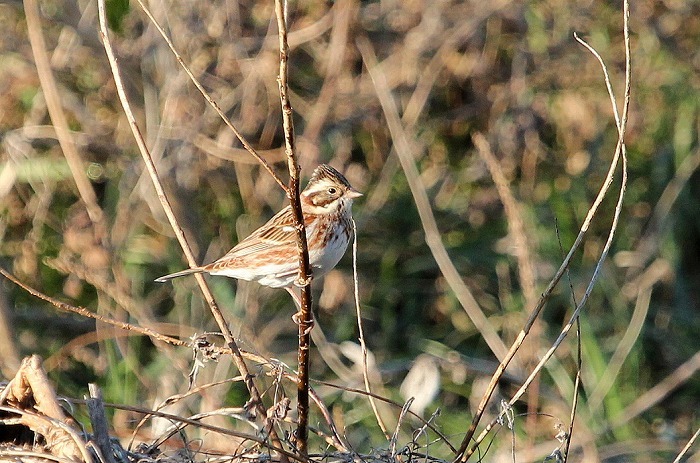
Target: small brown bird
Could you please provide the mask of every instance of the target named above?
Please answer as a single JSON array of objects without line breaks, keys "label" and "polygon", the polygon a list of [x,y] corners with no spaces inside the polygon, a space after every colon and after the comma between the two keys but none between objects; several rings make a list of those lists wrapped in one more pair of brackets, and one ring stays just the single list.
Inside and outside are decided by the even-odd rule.
[{"label": "small brown bird", "polygon": [[[160,282],[195,273],[206,273],[257,282],[262,285],[277,288],[285,288],[296,298],[293,288],[298,277],[298,251],[291,207],[287,206],[249,236],[240,242],[225,255],[213,263],[163,276],[154,281]],[[362,195],[349,184],[345,177],[332,167],[323,164],[316,168],[307,186],[300,195],[308,245],[309,258],[314,277],[321,276],[335,267],[345,252],[352,236],[351,209],[353,199]]]}]

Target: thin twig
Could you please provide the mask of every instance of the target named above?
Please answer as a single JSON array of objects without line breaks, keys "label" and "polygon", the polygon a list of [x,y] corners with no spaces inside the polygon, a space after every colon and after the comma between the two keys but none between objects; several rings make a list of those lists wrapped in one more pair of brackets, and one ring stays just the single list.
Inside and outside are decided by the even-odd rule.
[{"label": "thin twig", "polygon": [[[277,452],[281,455],[304,463],[308,463],[307,459],[303,459],[293,453],[288,451],[281,447],[276,447],[272,446],[259,436],[216,426],[200,421],[160,411],[156,411],[122,404],[108,403],[104,403],[105,407],[137,413],[146,414],[165,419],[174,423],[179,423],[196,427],[226,436],[235,437],[255,442]],[[76,399],[70,399],[70,402],[78,404],[85,404],[86,400]]]},{"label": "thin twig", "polygon": [[184,347],[189,347],[191,342],[186,342],[179,339],[164,335],[156,331],[124,322],[119,321],[94,313],[87,309],[79,306],[73,306],[46,295],[22,282],[4,269],[0,267],[0,274],[30,294],[51,304],[59,310],[66,312],[70,312],[75,313],[84,317],[93,319],[127,331],[132,331],[169,344]]},{"label": "thin twig", "polygon": [[414,400],[414,398],[410,398],[403,406],[399,415],[395,429],[392,435],[389,440],[390,445],[389,452],[390,457],[390,461],[396,461],[396,445],[398,440],[398,436],[400,431],[401,425],[404,419]]},{"label": "thin twig", "polygon": [[[331,383],[326,381],[314,380],[314,382],[320,384],[343,391],[361,395],[370,396],[377,400],[388,404],[402,410],[405,404],[400,403],[374,393],[369,393],[363,390],[348,387]],[[408,413],[438,435],[440,439],[444,442],[454,454],[457,450],[449,441],[445,435],[430,421],[408,409]]]},{"label": "thin twig", "polygon": [[354,294],[357,321],[359,334],[359,338],[362,354],[363,377],[365,389],[368,394],[369,401],[378,424],[381,430],[384,434],[387,440],[389,439],[387,428],[380,415],[376,404],[374,398],[371,393],[371,388],[369,378],[368,364],[367,359],[368,353],[365,341],[359,299],[359,281],[357,269],[357,231],[355,221],[351,219],[353,227],[353,272]]},{"label": "thin twig", "polygon": [[[102,41],[108,58],[118,95],[132,132],[158,197],[171,226],[174,231],[190,267],[196,267],[197,263],[183,231],[176,218],[159,178],[155,165],[138,126],[127,97],[122,80],[116,57],[112,48],[107,27],[105,0],[98,0],[98,14]],[[244,376],[246,386],[251,396],[251,402],[256,409],[260,419],[264,419],[266,415],[266,410],[262,402],[261,397],[246,364],[223,315],[218,307],[211,291],[201,274],[195,274],[196,280],[224,337],[226,343],[233,353],[233,360],[240,372]],[[270,428],[270,437],[275,447],[282,448],[281,442],[275,429]],[[280,454],[281,459],[286,462],[287,458],[284,454]]]},{"label": "thin twig", "polygon": [[[574,426],[579,395],[579,390],[581,382],[582,360],[581,327],[580,318],[576,318],[576,358],[577,366],[569,423],[564,448],[564,463],[568,461],[570,448]],[[566,276],[574,307],[578,306],[577,300],[570,273],[569,269],[567,269]],[[559,231],[559,227],[555,225],[557,238],[560,250],[563,254],[563,248]]]},{"label": "thin twig", "polygon": [[288,188],[281,179],[274,171],[265,159],[261,157],[238,129],[233,124],[220,108],[218,104],[208,92],[204,88],[186,64],[176,49],[173,43],[142,0],[137,0],[140,6],[149,19],[156,28],[172,52],[178,62],[196,87],[210,105],[239,140],[243,146],[268,172],[279,186],[289,195]]},{"label": "thin twig", "polygon": [[318,394],[313,388],[309,387],[309,393],[310,397],[318,407],[330,429],[332,434],[333,445],[340,451],[348,451],[350,447],[346,440],[341,436],[333,419],[330,412]]},{"label": "thin twig", "polygon": [[440,270],[462,306],[498,360],[503,360],[507,352],[506,347],[495,329],[484,314],[471,292],[462,279],[443,244],[425,187],[421,182],[419,172],[416,166],[408,136],[399,118],[396,104],[392,98],[385,76],[381,71],[371,45],[366,38],[360,36],[357,40],[357,45],[375,88],[376,93],[383,110],[394,145],[395,150],[405,174],[418,211],[425,236],[426,243],[430,249]]},{"label": "thin twig", "polygon": [[282,111],[285,145],[285,149],[290,177],[287,193],[289,198],[297,234],[297,242],[299,254],[299,277],[297,283],[301,290],[299,314],[297,404],[298,420],[296,435],[296,444],[298,452],[305,457],[308,452],[309,375],[310,361],[310,331],[313,326],[312,302],[310,284],[312,276],[308,252],[308,246],[303,213],[301,207],[299,177],[300,168],[296,157],[295,146],[295,137],[293,121],[293,112],[289,98],[288,73],[289,48],[287,40],[287,19],[286,14],[287,2],[283,0],[275,0],[275,10],[278,28],[279,46],[279,68],[278,85]]},{"label": "thin twig", "polygon": [[680,463],[680,462],[683,457],[688,451],[691,448],[695,441],[700,435],[700,428],[698,428],[698,429],[694,434],[689,440],[684,447],[679,453],[674,460],[673,463]]},{"label": "thin twig", "polygon": [[[473,454],[490,430],[496,423],[495,419],[488,425],[470,447],[469,445],[484,412],[488,401],[506,367],[519,348],[554,289],[568,267],[575,252],[581,244],[600,205],[610,188],[621,156],[623,161],[621,186],[609,235],[580,304],[578,305],[571,318],[550,349],[541,360],[523,385],[510,401],[511,405],[520,398],[534,378],[568,333],[591,293],[611,245],[618,222],[627,182],[627,160],[624,139],[629,107],[631,87],[631,72],[629,30],[629,2],[625,0],[623,4],[626,67],[625,72],[625,88],[622,118],[619,117],[607,68],[597,52],[592,51],[601,65],[612,104],[618,133],[618,139],[613,158],[601,189],[589,210],[575,241],[566,257],[532,312],[525,326],[512,346],[505,361],[500,364],[493,376],[461,445],[455,461],[465,462]],[[576,39],[590,50],[593,49],[575,35]]]}]

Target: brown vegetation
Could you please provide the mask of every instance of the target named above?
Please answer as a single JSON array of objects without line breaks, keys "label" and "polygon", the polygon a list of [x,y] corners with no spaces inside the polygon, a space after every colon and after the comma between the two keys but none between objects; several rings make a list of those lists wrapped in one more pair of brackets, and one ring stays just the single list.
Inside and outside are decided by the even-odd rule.
[{"label": "brown vegetation", "polygon": [[[427,2],[311,2],[289,5],[289,100],[293,111],[284,125],[280,103],[280,44],[274,2],[210,2],[149,4],[150,20],[138,3],[110,2],[111,38],[124,91],[120,96],[100,37],[96,3],[27,2],[0,4],[0,126],[3,152],[0,173],[0,230],[4,275],[27,287],[0,286],[0,370],[13,387],[29,382],[28,395],[5,387],[1,410],[0,428],[31,413],[59,421],[54,394],[35,357],[20,366],[20,357],[37,352],[61,396],[71,397],[77,421],[88,423],[81,398],[92,381],[104,389],[111,434],[122,442],[117,458],[201,461],[223,458],[264,459],[272,447],[281,460],[307,454],[313,458],[450,459],[476,452],[471,459],[540,461],[548,455],[590,461],[624,458],[665,461],[692,450],[698,427],[697,266],[700,215],[697,208],[698,124],[699,13],[683,2],[635,3],[631,12],[632,106],[625,106],[625,40],[622,8],[597,3]],[[358,313],[354,313],[351,258],[313,286],[316,320],[311,351],[309,441],[292,435],[307,412],[297,405],[297,370],[297,328],[289,318],[295,309],[285,293],[242,282],[197,278],[204,294],[189,280],[159,286],[154,277],[218,257],[287,202],[287,166],[292,120],[302,177],[323,161],[339,167],[367,198],[356,206]],[[260,165],[188,78],[166,37],[199,84],[278,178]],[[608,63],[617,111],[611,105],[599,63],[573,36],[583,36]],[[53,453],[55,459],[110,458],[85,445],[81,436],[72,455]],[[49,453],[56,447],[45,429],[24,422]],[[580,311],[577,335],[564,336]],[[134,119],[125,118],[125,99]],[[53,313],[51,307],[79,316]]]}]

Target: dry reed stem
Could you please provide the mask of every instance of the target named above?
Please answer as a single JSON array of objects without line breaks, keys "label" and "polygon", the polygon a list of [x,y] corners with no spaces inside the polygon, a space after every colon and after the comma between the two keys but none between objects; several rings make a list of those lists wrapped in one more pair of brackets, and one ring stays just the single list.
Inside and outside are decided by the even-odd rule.
[{"label": "dry reed stem", "polygon": [[[438,78],[445,67],[447,58],[460,41],[464,41],[476,34],[480,30],[479,25],[489,17],[504,8],[510,5],[507,1],[500,0],[493,2],[481,3],[471,16],[463,18],[464,22],[449,35],[442,43],[422,72],[401,117],[405,133],[413,133],[419,118],[423,112]],[[392,183],[390,180],[393,176],[398,167],[395,157],[387,157],[381,176],[376,183],[374,190],[370,192],[364,204],[365,215],[369,215],[383,206],[388,198]],[[458,295],[463,290],[460,286],[451,289]],[[465,294],[464,299],[469,300],[469,296]],[[451,280],[447,283],[457,282]],[[434,252],[434,258],[438,261]]]},{"label": "dry reed stem", "polygon": [[[484,135],[478,132],[472,135],[472,140],[479,155],[486,165],[497,191],[500,200],[504,208],[509,234],[512,241],[512,252],[516,257],[518,272],[518,277],[525,301],[524,308],[535,307],[537,298],[532,258],[523,220],[523,215],[521,206],[514,196],[507,178],[498,160],[492,151],[489,143]],[[534,436],[535,432],[539,399],[539,386],[535,385],[530,391],[528,398],[527,431],[528,436]],[[531,344],[525,344],[523,359],[527,365],[536,361],[536,353],[539,347],[539,335],[541,328],[535,326]]]},{"label": "dry reed stem", "polygon": [[[107,27],[105,0],[98,0],[98,14],[100,26],[100,33],[108,59],[119,97],[133,135],[158,197],[170,224],[174,231],[190,267],[196,267],[197,263],[191,249],[174,213],[160,181],[155,165],[131,110],[122,81],[116,57],[112,48]],[[224,337],[226,343],[232,351],[234,362],[245,379],[245,383],[258,414],[261,419],[267,414],[259,393],[238,346],[234,339],[226,321],[216,303],[209,287],[201,274],[195,274],[196,280]],[[271,428],[269,434],[275,448],[283,448],[275,429]],[[281,459],[286,462],[286,456],[281,454]]]},{"label": "dry reed stem", "polygon": [[333,24],[329,42],[326,52],[327,58],[327,71],[310,115],[307,120],[303,135],[306,142],[314,145],[318,144],[321,131],[334,102],[336,96],[339,91],[338,80],[348,46],[348,38],[350,31],[351,21],[355,15],[359,5],[353,0],[337,0],[332,7],[332,18]]},{"label": "dry reed stem", "polygon": [[587,403],[591,410],[596,410],[601,406],[604,399],[617,378],[623,364],[624,363],[641,333],[649,310],[651,300],[652,290],[651,286],[640,287],[634,309],[628,325],[617,347],[607,363],[606,367],[589,396]]},{"label": "dry reed stem", "polygon": [[94,226],[95,235],[105,247],[108,240],[106,222],[104,214],[98,203],[97,197],[88,177],[70,131],[67,118],[63,109],[57,86],[48,55],[39,13],[38,0],[24,0],[24,8],[27,25],[27,31],[47,109],[54,127],[58,141],[65,157],[81,198],[85,205],[89,216]]},{"label": "dry reed stem", "polygon": [[355,221],[351,218],[353,229],[353,270],[354,298],[360,343],[362,355],[362,362],[364,386],[367,393],[370,404],[378,424],[386,439],[389,439],[387,428],[380,415],[373,396],[371,394],[371,388],[369,378],[368,363],[367,359],[368,351],[366,345],[361,314],[361,309],[359,301],[359,279],[357,271],[357,230]]},{"label": "dry reed stem", "polygon": [[371,44],[365,37],[358,37],[357,45],[374,86],[377,97],[382,107],[398,158],[405,174],[418,211],[425,236],[426,243],[430,249],[440,270],[462,306],[493,353],[499,360],[503,360],[507,352],[505,345],[494,328],[489,322],[469,289],[463,281],[443,244],[425,187],[422,183],[416,166],[411,143],[398,115],[398,111],[394,102],[384,74],[379,66]]},{"label": "dry reed stem", "polygon": [[676,457],[673,462],[674,463],[680,463],[680,462],[684,456],[692,446],[697,439],[700,435],[700,428],[698,428],[698,429],[688,441],[686,444]]},{"label": "dry reed stem", "polygon": [[519,399],[546,362],[553,354],[570,330],[591,293],[610,248],[617,227],[627,181],[627,160],[624,139],[629,107],[631,87],[631,73],[629,27],[629,2],[625,0],[623,4],[623,26],[625,41],[625,86],[622,118],[618,113],[614,94],[607,69],[600,55],[584,41],[574,34],[575,39],[587,48],[597,59],[601,65],[618,132],[618,140],[608,172],[596,198],[588,212],[575,241],[566,257],[537,304],[525,326],[512,346],[506,361],[501,363],[494,374],[461,445],[455,461],[466,462],[496,423],[494,419],[482,432],[470,447],[469,445],[489,399],[508,363],[518,350],[555,287],[570,264],[571,258],[580,245],[599,207],[610,188],[621,156],[622,160],[622,181],[609,234],[586,290],[579,304],[558,337],[522,386],[509,402],[511,406]]},{"label": "dry reed stem", "polygon": [[620,427],[655,405],[668,396],[672,391],[692,378],[700,369],[700,350],[660,382],[640,396],[631,404],[621,411],[617,418],[611,420],[610,429]]},{"label": "dry reed stem", "polygon": [[517,260],[519,281],[525,296],[525,307],[534,307],[537,299],[535,280],[531,253],[523,218],[523,214],[521,206],[511,191],[509,183],[498,160],[494,155],[489,143],[484,135],[478,132],[471,136],[478,153],[486,165],[492,178],[505,212],[509,233],[513,241],[512,248]]},{"label": "dry reed stem", "polygon": [[[667,218],[670,213],[673,206],[686,185],[692,176],[700,167],[700,148],[693,153],[685,158],[677,168],[673,178],[666,185],[655,206],[649,222],[635,251],[635,258],[638,263],[640,268],[655,254],[661,241],[660,236],[661,232],[667,223]],[[634,277],[637,272],[631,272],[630,277]]]}]

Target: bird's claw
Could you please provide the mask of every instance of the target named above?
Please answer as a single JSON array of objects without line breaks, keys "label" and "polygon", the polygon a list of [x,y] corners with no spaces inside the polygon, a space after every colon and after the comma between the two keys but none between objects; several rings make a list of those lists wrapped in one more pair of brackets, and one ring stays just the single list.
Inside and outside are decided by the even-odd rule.
[{"label": "bird's claw", "polygon": [[304,336],[309,334],[314,327],[315,325],[315,320],[313,316],[313,314],[311,314],[311,318],[309,322],[308,323],[302,322],[301,317],[302,313],[301,312],[297,312],[291,316],[292,320],[294,321],[294,323],[301,326],[302,324],[303,323],[307,325],[303,332],[302,333]]},{"label": "bird's claw", "polygon": [[299,288],[302,288],[311,284],[313,277],[314,276],[310,275],[305,279],[300,276],[294,281],[294,285]]}]

